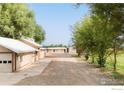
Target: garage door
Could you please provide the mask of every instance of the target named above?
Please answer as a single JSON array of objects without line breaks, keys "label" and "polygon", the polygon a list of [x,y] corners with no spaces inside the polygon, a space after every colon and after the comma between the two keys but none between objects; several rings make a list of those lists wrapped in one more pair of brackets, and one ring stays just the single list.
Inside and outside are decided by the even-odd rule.
[{"label": "garage door", "polygon": [[0,54],[0,72],[12,72],[12,54],[8,53],[4,53]]}]

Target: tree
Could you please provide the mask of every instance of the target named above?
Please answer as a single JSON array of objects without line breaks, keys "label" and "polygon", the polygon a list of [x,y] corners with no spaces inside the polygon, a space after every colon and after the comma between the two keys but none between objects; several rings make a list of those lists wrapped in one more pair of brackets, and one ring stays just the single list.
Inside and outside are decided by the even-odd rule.
[{"label": "tree", "polygon": [[100,67],[104,66],[106,59],[108,50],[111,46],[112,37],[109,34],[108,28],[109,30],[111,26],[108,25],[108,26],[103,29],[103,23],[105,22],[98,17],[94,16],[91,16],[84,19],[84,20],[79,23],[75,25],[73,35],[73,39],[75,46],[76,44],[79,49],[83,49],[83,51],[87,52],[91,55],[92,61],[93,64],[94,62],[94,55],[97,55],[98,57],[98,62],[100,66]]},{"label": "tree", "polygon": [[41,44],[41,43],[45,38],[45,33],[43,29],[40,27],[42,26],[36,25],[34,38],[37,43]]},{"label": "tree", "polygon": [[43,46],[47,48],[52,47],[63,47],[67,48],[67,46],[62,44],[51,44],[49,45],[48,45]]},{"label": "tree", "polygon": [[81,32],[82,34],[81,27],[81,23],[76,23],[78,24],[74,24],[76,25],[74,26],[72,34],[73,36],[72,35],[72,40],[76,49],[78,56],[80,56],[83,51],[84,47],[82,47],[83,45],[81,39]]},{"label": "tree", "polygon": [[96,45],[95,48],[96,46],[96,51],[98,55],[98,62],[101,67],[104,66],[105,62],[106,62],[106,58],[108,57],[109,50],[112,46],[111,40],[112,42],[112,36],[110,32],[111,32],[111,25],[107,24],[108,25],[104,24],[106,20],[102,20],[97,16],[93,17],[95,16],[92,17],[93,21],[93,28],[95,35],[94,33],[94,37],[95,41],[94,39]]},{"label": "tree", "polygon": [[[124,16],[123,18],[124,14],[124,4],[97,4],[93,3],[95,4],[87,4],[90,5],[91,11],[91,17],[93,21],[93,26],[92,26],[94,30],[94,32],[96,36],[94,36],[95,38],[97,52],[98,54],[99,52],[99,59],[98,63],[99,61],[100,65],[103,59],[103,64],[104,62],[103,58],[104,59],[105,59],[104,56],[108,54],[108,55],[112,54],[106,51],[107,50],[110,48],[113,48],[114,60],[114,65],[113,63],[114,71],[116,71],[117,56],[117,52],[118,48],[120,45],[121,44],[119,40],[118,42],[118,37],[124,33]],[[76,4],[76,6],[80,6],[82,4]],[[108,42],[109,40],[109,44]]]},{"label": "tree", "polygon": [[123,19],[124,13],[124,4],[90,4],[91,8],[91,12],[93,13],[90,13],[94,16],[100,16],[98,17],[102,20],[106,20],[104,22],[105,25],[103,26],[103,30],[105,26],[106,28],[108,24],[112,26],[111,27],[108,31],[112,31],[109,33],[112,34],[113,40],[112,38],[113,47],[112,45],[114,56],[114,66],[113,64],[114,68],[114,71],[116,71],[116,67],[117,59],[116,57],[117,53],[117,42],[118,44],[117,39],[117,37],[123,33],[124,29],[124,25],[123,21],[124,23],[124,17]]},{"label": "tree", "polygon": [[44,41],[44,31],[40,28],[41,27],[36,25],[38,24],[36,24],[33,11],[29,10],[26,4],[13,4],[9,3],[11,4],[0,4],[0,36],[12,38],[17,39],[21,39],[19,38],[24,37],[35,38],[36,41],[40,43],[43,39]]},{"label": "tree", "polygon": [[90,17],[87,17],[87,18],[79,23],[76,24],[73,30],[74,30],[73,33],[73,42],[76,47],[78,54],[79,55],[83,52],[85,51],[86,56],[85,54],[86,58],[90,52],[91,55],[92,57],[92,62],[94,62],[94,57],[95,47],[94,36],[93,38],[94,34],[92,28],[92,21]]},{"label": "tree", "polygon": [[0,4],[0,29],[1,31],[0,35],[3,36],[14,38],[18,39],[19,38],[23,36],[26,37],[24,36],[29,37],[33,37],[34,32],[35,28],[35,24],[34,15],[32,11],[29,11],[29,10],[25,4]]}]

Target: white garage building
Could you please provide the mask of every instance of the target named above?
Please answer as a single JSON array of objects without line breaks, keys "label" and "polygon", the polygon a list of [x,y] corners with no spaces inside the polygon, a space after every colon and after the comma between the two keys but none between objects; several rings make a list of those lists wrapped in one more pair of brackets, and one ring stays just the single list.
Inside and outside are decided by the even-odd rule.
[{"label": "white garage building", "polygon": [[41,45],[35,42],[33,41],[35,40],[28,38],[30,39],[25,39],[21,38],[23,39],[19,40],[26,44],[32,47],[37,49],[38,51],[37,50],[37,55],[36,59],[39,60],[45,57],[45,51],[42,47],[41,49]]},{"label": "white garage building", "polygon": [[8,38],[0,37],[0,72],[14,72],[19,70],[25,66],[34,62],[35,62],[36,58],[36,51],[38,51],[38,50],[30,46],[29,46],[22,42],[21,41]]}]

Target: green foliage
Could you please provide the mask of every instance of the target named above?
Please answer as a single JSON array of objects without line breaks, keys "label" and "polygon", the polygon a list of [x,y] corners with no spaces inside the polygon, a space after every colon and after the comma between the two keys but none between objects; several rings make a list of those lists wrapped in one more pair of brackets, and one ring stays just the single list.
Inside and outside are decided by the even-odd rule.
[{"label": "green foliage", "polygon": [[97,57],[97,61],[100,66],[104,66],[104,65],[106,62],[107,57],[111,54],[112,50],[111,52],[110,49],[113,48],[114,56],[115,60],[114,67],[116,67],[116,57],[117,49],[120,45],[123,42],[118,41],[117,38],[117,37],[123,33],[124,29],[124,17],[123,19],[124,13],[124,4],[89,4],[91,9],[91,14],[90,16],[85,18],[84,20],[79,23],[78,23],[74,26],[73,37],[73,42],[79,52],[84,52],[82,51],[90,52],[88,53],[92,56],[92,60],[94,63],[94,55],[98,56]]},{"label": "green foliage", "polygon": [[88,53],[88,50],[92,50],[93,47],[94,49],[94,45],[95,45],[93,41],[93,32],[91,30],[92,28],[91,23],[91,19],[90,18],[86,18],[85,20],[80,22],[80,23],[75,24],[74,30],[73,33],[73,40],[74,44],[76,47],[77,51],[79,54],[79,55],[84,51],[82,50],[86,50]]},{"label": "green foliage", "polygon": [[31,37],[33,34],[33,32],[35,28],[33,25],[35,24],[35,22],[33,18],[33,13],[30,11],[28,9],[25,4],[0,4],[1,9],[0,10],[0,28],[1,32],[0,35],[3,36],[14,38],[20,38],[22,36],[26,36]]},{"label": "green foliage", "polygon": [[52,44],[50,45],[43,46],[46,48],[53,47],[68,47],[66,45],[60,44]]},{"label": "green foliage", "polygon": [[35,33],[34,38],[37,43],[41,44],[41,42],[45,39],[44,35],[45,37],[45,33],[43,29],[38,25],[36,25]]},{"label": "green foliage", "polygon": [[[22,37],[28,37],[33,38],[34,36],[37,42],[37,39],[39,43],[41,41],[39,40],[44,38],[44,34],[43,34],[44,32],[38,32],[34,16],[34,15],[33,11],[29,10],[26,4],[14,4],[10,3],[8,4],[0,4],[0,36],[13,38],[18,39],[20,39]],[[38,37],[37,33],[36,35],[37,31],[41,36],[39,36],[39,39]]]},{"label": "green foliage", "polygon": [[123,19],[124,13],[124,4],[90,4],[91,8],[91,12],[92,16],[100,16],[98,17],[102,20],[106,20],[107,24],[109,24],[107,23],[111,24],[112,28],[112,32],[114,33],[112,33],[114,38],[122,33],[123,33],[124,29],[124,22],[123,24],[124,20],[124,17]]},{"label": "green foliage", "polygon": [[124,13],[124,4],[90,4],[91,10],[91,11],[92,16],[98,16],[99,18],[100,19],[101,19],[103,23],[103,27],[100,29],[103,30],[104,28],[108,28],[106,29],[106,33],[109,32],[108,34],[112,37],[112,41],[111,42],[113,46],[112,46],[114,54],[114,70],[116,70],[116,68],[117,58],[116,58],[118,46],[120,46],[117,40],[117,38],[118,36],[123,34],[124,32],[124,25],[123,21],[124,23],[124,17],[123,19]]},{"label": "green foliage", "polygon": [[[106,56],[107,48],[108,50],[111,46],[111,42],[112,38],[110,36],[108,32],[106,32],[107,28],[102,29],[103,24],[103,20],[102,22],[98,17],[91,17],[87,18],[89,17],[85,18],[86,19],[75,25],[75,26],[73,34],[73,40],[74,38],[73,42],[75,40],[74,44],[78,46],[79,48],[85,50],[81,52],[85,52],[84,51],[89,53],[92,57],[92,62],[94,62],[94,55],[98,55],[98,64],[99,62],[100,66],[104,66],[104,65],[106,58],[107,54]],[[85,54],[87,54],[86,52]]]}]

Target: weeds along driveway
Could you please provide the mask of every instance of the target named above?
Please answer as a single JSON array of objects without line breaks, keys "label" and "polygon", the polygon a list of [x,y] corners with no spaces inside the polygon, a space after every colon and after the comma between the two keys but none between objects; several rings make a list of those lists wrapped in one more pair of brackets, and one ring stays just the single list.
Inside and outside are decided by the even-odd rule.
[{"label": "weeds along driveway", "polygon": [[20,81],[21,80],[27,77],[29,77],[41,74],[42,72],[47,66],[51,61],[47,59],[42,59],[44,60],[40,60],[40,61],[33,64],[29,66],[29,67],[18,72],[12,73],[0,73],[0,85],[13,85]]},{"label": "weeds along driveway", "polygon": [[114,81],[104,74],[100,72],[98,68],[93,67],[92,65],[88,64],[85,62],[79,61],[78,58],[73,57],[69,54],[52,54],[47,56],[47,59],[52,59],[52,61],[43,72],[39,75],[31,77],[26,78],[17,83],[16,85],[106,85],[117,84]]}]

